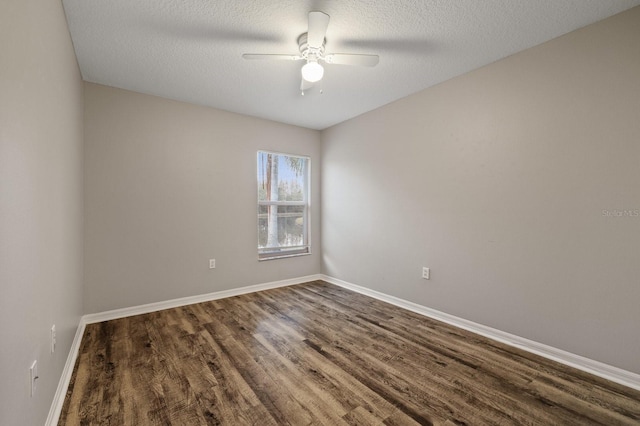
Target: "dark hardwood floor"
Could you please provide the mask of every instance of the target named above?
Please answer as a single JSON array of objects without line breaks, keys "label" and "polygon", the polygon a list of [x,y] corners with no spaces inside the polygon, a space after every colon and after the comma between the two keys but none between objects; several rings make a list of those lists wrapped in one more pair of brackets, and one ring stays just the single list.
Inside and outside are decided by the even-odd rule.
[{"label": "dark hardwood floor", "polygon": [[324,282],[319,281],[88,325],[87,325],[59,425],[277,425],[281,424],[302,425],[412,425],[509,425],[640,425],[640,392]]}]

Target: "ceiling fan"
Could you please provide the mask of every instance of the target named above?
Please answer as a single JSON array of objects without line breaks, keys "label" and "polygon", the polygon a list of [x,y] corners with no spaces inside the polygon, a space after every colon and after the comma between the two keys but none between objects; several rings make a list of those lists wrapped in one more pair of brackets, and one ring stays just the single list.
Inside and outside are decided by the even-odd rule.
[{"label": "ceiling fan", "polygon": [[308,17],[308,32],[301,35],[298,39],[299,49],[300,53],[295,55],[283,54],[244,54],[241,56],[245,59],[293,60],[294,61],[304,60],[306,63],[302,66],[301,71],[302,80],[300,89],[303,95],[306,90],[314,86],[314,84],[322,79],[325,70],[319,61],[323,61],[329,64],[351,65],[372,67],[378,64],[379,60],[378,55],[359,54],[325,53],[325,37],[330,18],[329,15],[319,11],[310,11]]}]

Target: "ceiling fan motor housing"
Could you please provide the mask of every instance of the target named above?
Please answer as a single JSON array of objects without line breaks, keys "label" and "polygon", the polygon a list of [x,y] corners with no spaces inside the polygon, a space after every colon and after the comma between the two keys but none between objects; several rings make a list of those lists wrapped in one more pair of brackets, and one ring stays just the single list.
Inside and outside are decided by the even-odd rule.
[{"label": "ceiling fan motor housing", "polygon": [[324,60],[324,56],[326,39],[323,39],[322,45],[318,48],[310,47],[308,44],[308,33],[303,33],[298,39],[299,48],[301,56],[306,60],[316,60],[316,61],[320,59]]}]

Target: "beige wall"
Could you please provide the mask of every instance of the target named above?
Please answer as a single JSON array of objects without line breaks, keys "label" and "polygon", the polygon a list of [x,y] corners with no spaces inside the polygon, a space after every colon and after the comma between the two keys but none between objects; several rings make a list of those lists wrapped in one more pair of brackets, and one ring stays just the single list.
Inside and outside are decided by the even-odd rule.
[{"label": "beige wall", "polygon": [[[320,158],[319,132],[127,91],[85,83],[85,313],[91,313],[320,273],[319,182]],[[312,162],[312,255],[261,262],[257,262],[256,193],[256,154],[259,149],[308,155]],[[208,269],[208,258],[216,258],[217,269]]]},{"label": "beige wall", "polygon": [[[640,369],[640,257],[640,217],[606,217],[602,210],[631,210],[632,216],[640,213],[640,8],[634,9],[439,85],[322,132],[323,273],[638,373]],[[432,268],[430,282],[420,279],[422,265]]]},{"label": "beige wall", "polygon": [[[4,0],[0,4],[0,423],[4,426],[40,425],[44,423],[81,315],[82,287],[82,84],[60,1]],[[29,385],[29,367],[37,358],[39,379],[35,396],[31,399]],[[51,324],[57,326],[57,351],[52,355],[49,348]]]}]

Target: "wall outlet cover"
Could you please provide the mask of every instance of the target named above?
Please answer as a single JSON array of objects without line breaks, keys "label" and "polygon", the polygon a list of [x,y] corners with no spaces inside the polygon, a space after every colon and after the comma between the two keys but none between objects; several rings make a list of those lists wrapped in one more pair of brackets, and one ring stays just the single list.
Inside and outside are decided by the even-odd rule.
[{"label": "wall outlet cover", "polygon": [[429,280],[430,278],[430,269],[426,267],[423,267],[422,270],[422,278],[425,279]]},{"label": "wall outlet cover", "polygon": [[51,353],[54,353],[55,352],[56,344],[56,328],[55,323],[53,326],[52,324],[51,330],[50,347]]},{"label": "wall outlet cover", "polygon": [[34,360],[29,370],[30,372],[30,396],[33,397],[36,391],[38,377],[37,368],[37,360]]}]

